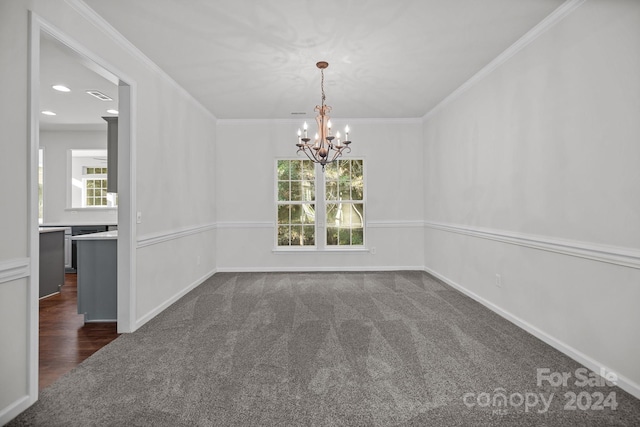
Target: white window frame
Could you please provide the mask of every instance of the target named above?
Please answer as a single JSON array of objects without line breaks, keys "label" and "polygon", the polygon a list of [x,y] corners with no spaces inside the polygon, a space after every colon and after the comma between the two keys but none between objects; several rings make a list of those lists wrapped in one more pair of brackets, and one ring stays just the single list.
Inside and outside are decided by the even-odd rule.
[{"label": "white window frame", "polygon": [[278,246],[278,182],[277,169],[278,161],[285,160],[305,160],[304,158],[296,157],[279,157],[274,160],[273,172],[274,194],[274,208],[275,216],[273,252],[307,252],[311,251],[316,252],[369,252],[367,245],[367,222],[366,224],[367,210],[368,175],[367,166],[367,161],[365,157],[343,158],[338,160],[362,160],[363,164],[363,198],[362,203],[364,207],[364,212],[362,221],[363,225],[363,245],[327,245],[326,208],[326,176],[322,169],[322,165],[314,163],[315,179],[315,213],[315,245],[301,246]]}]

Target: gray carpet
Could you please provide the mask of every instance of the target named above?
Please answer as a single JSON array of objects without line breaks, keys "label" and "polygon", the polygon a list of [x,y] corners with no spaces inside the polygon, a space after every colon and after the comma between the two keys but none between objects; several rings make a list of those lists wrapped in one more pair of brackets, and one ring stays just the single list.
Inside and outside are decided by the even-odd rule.
[{"label": "gray carpet", "polygon": [[[41,393],[40,400],[8,425],[61,426],[417,426],[498,425],[521,426],[640,426],[640,401],[614,386],[577,386],[575,374],[580,365],[465,296],[423,272],[378,272],[374,273],[267,273],[217,274],[133,334],[122,335]],[[566,385],[537,384],[536,368],[549,368],[549,373],[572,373]]]}]

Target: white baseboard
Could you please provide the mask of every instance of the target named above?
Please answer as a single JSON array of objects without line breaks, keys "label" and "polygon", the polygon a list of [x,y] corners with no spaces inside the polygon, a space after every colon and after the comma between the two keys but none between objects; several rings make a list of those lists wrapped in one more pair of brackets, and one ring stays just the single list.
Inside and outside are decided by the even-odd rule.
[{"label": "white baseboard", "polygon": [[202,276],[183,289],[143,316],[135,322],[133,332],[137,331],[142,326],[159,314],[177,301],[189,292],[201,284],[216,273],[218,270],[214,269]]},{"label": "white baseboard", "polygon": [[34,403],[36,402],[36,398],[31,399],[30,396],[26,395],[18,399],[6,407],[0,410],[0,426],[3,426],[28,408]]},{"label": "white baseboard", "polygon": [[256,272],[333,272],[387,271],[424,271],[424,266],[339,266],[328,267],[308,266],[302,266],[300,267],[232,267],[218,268],[217,272],[233,273]]},{"label": "white baseboard", "polygon": [[[595,373],[599,373],[603,367],[609,372],[611,371],[608,367],[561,341],[514,315],[503,309],[452,280],[425,266],[423,270],[437,278],[483,305],[502,317],[556,349],[584,366]],[[640,400],[640,385],[622,375],[616,373],[618,378],[616,385]]]}]

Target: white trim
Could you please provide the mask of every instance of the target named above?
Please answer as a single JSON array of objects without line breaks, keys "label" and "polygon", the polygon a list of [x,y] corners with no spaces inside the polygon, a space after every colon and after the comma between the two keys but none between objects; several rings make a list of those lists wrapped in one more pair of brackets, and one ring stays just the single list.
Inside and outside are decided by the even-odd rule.
[{"label": "white trim", "polygon": [[[261,119],[257,118],[251,119],[217,119],[217,125],[284,125],[289,124],[298,127],[306,120],[315,120],[314,116],[299,116],[299,118],[275,119]],[[370,124],[368,125],[379,124],[385,125],[394,124],[422,124],[423,120],[422,118],[353,118],[333,117],[332,115],[332,122],[340,123],[359,124]]]},{"label": "white trim", "polygon": [[497,241],[504,243],[522,246],[601,262],[633,268],[640,269],[640,250],[605,245],[587,242],[574,241],[542,236],[485,228],[425,221],[425,227],[448,232]]},{"label": "white trim", "polygon": [[543,34],[561,21],[586,1],[584,0],[567,0],[544,19],[479,71],[468,80],[450,94],[423,116],[423,121],[427,121],[436,114],[444,107],[458,98],[499,67]]},{"label": "white trim", "polygon": [[218,222],[215,228],[222,229],[232,229],[255,228],[268,228],[270,229],[275,227],[275,222],[271,221],[225,221],[223,222]]},{"label": "white trim", "polygon": [[424,227],[424,220],[407,220],[389,221],[383,220],[381,221],[370,221],[366,223],[366,227],[371,228],[419,228]]},{"label": "white trim", "polygon": [[89,22],[106,35],[120,47],[137,59],[152,71],[162,77],[176,90],[188,99],[192,100],[196,106],[213,119],[217,120],[213,113],[202,104],[191,94],[181,86],[162,69],[119,32],[107,21],[84,2],[80,0],[66,0],[67,3]]},{"label": "white trim", "polygon": [[424,266],[325,266],[321,267],[315,266],[285,267],[279,266],[281,267],[232,267],[218,268],[216,272],[221,273],[269,272],[280,272],[284,273],[295,272],[366,272],[389,271],[424,271]]},{"label": "white trim", "polygon": [[26,395],[19,398],[9,405],[0,411],[0,425],[4,426],[6,424],[11,420],[23,412],[30,406],[34,403],[29,395]]},{"label": "white trim", "polygon": [[211,223],[209,224],[182,228],[177,230],[149,234],[139,237],[137,241],[137,247],[140,248],[178,239],[192,235],[213,230],[217,228],[216,223]]},{"label": "white trim", "polygon": [[39,151],[40,147],[39,138],[40,125],[39,121],[40,87],[40,40],[43,29],[43,21],[30,10],[28,16],[28,83],[27,88],[28,128],[27,132],[28,142],[28,193],[27,197],[28,209],[28,224],[29,236],[28,253],[30,264],[30,276],[28,280],[27,323],[27,391],[28,399],[19,403],[27,408],[38,400],[39,362],[39,249],[40,240],[38,212],[39,208],[38,185]]},{"label": "white trim", "polygon": [[[463,286],[448,278],[425,266],[424,271],[430,274],[478,302],[497,314],[524,330],[530,333],[552,347],[556,349],[596,373],[605,366],[594,359],[543,331],[476,294],[470,291]],[[618,374],[617,386],[640,399],[640,385],[626,377]]]},{"label": "white trim", "polygon": [[319,248],[315,246],[286,246],[274,247],[271,251],[275,254],[290,254],[294,253],[301,254],[308,253],[319,254],[326,253],[324,254],[338,253],[342,254],[351,252],[352,253],[366,253],[371,252],[369,248],[362,246],[333,246],[326,246],[323,248]]},{"label": "white trim", "polygon": [[0,283],[4,283],[16,280],[30,276],[31,272],[30,258],[15,258],[17,259],[12,259],[0,261]]},{"label": "white trim", "polygon": [[217,272],[219,270],[213,269],[180,291],[169,298],[163,303],[153,309],[135,322],[135,331],[139,328],[155,317],[176,302],[185,295],[192,290],[203,283]]}]

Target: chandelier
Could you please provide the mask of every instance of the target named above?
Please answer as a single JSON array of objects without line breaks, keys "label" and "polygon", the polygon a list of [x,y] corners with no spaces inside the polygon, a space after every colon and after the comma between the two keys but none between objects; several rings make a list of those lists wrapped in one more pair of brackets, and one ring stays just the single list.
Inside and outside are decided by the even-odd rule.
[{"label": "chandelier", "polygon": [[328,114],[331,110],[331,106],[325,105],[324,78],[324,70],[329,66],[328,62],[320,61],[315,65],[321,70],[321,84],[322,100],[321,105],[317,105],[314,110],[318,112],[316,119],[318,130],[313,141],[308,137],[308,124],[304,121],[303,130],[298,129],[297,134],[297,154],[301,151],[313,162],[321,164],[323,172],[326,164],[334,162],[342,155],[343,151],[350,152],[349,128],[347,125],[344,130],[345,134],[344,140],[341,139],[340,131],[336,132],[335,137],[332,133],[332,123]]}]

